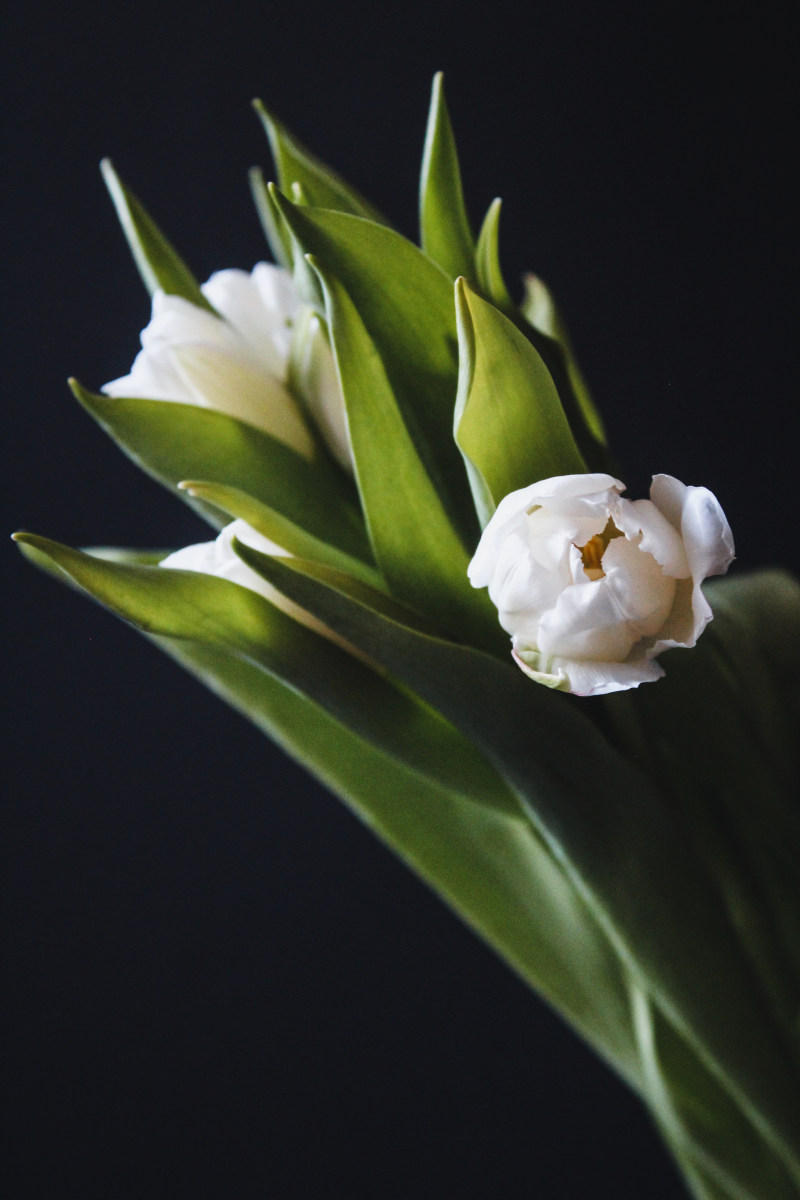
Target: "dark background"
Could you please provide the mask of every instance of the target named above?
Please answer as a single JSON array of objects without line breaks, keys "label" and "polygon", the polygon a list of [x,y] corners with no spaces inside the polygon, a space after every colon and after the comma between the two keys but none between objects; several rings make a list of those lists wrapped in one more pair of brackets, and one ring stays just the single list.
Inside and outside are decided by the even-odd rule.
[{"label": "dark background", "polygon": [[[73,544],[179,545],[208,536],[194,515],[137,472],[71,400],[63,381],[72,372],[91,388],[127,372],[149,309],[95,166],[108,153],[202,278],[221,266],[250,267],[265,253],[244,173],[270,157],[248,100],[259,94],[307,142],[414,235],[416,182],[432,72],[443,68],[474,221],[497,193],[505,197],[503,251],[508,279],[535,268],[559,296],[633,494],[643,494],[655,470],[713,488],[732,520],[741,568],[796,559],[795,345],[794,208],[786,189],[795,148],[791,5],[762,4],[737,19],[728,5],[546,3],[463,5],[272,4],[16,5],[6,18],[8,176],[3,330],[7,529],[25,527]],[[678,1200],[683,1190],[636,1102],[535,997],[331,797],[245,723],[118,621],[22,564],[9,548],[6,557],[7,768],[4,921],[8,1115],[14,1197],[430,1197],[609,1197]]]}]

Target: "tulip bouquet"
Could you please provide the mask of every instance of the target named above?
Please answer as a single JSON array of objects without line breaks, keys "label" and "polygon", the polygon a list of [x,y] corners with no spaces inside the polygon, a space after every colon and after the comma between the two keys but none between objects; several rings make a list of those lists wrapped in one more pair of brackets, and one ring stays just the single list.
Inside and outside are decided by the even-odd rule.
[{"label": "tulip bouquet", "polygon": [[800,593],[790,577],[771,571],[705,583],[729,568],[734,544],[721,506],[709,491],[658,473],[648,499],[628,499],[551,294],[539,278],[527,276],[521,303],[514,301],[499,267],[499,201],[492,203],[476,240],[465,210],[452,130],[439,77],[434,84],[420,187],[420,245],[410,241],[258,104],[278,182],[250,175],[256,207],[276,264],[218,272],[201,286],[110,163],[103,170],[125,234],[152,299],[152,316],[130,374],[93,393],[74,381],[73,393],[128,455],[218,529],[216,539],[170,552],[74,549],[28,533],[16,535],[25,555],[118,613],[281,744],[338,794],[548,1001],[636,1092],[653,1116],[695,1196],[708,1200],[781,1200],[800,1195],[800,971],[796,714],[800,642]]}]

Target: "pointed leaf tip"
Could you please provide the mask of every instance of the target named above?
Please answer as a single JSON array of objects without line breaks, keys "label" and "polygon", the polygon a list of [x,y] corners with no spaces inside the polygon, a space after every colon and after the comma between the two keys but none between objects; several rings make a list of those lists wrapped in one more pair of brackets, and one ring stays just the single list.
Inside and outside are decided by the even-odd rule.
[{"label": "pointed leaf tip", "polygon": [[420,181],[420,232],[422,249],[451,276],[474,274],[475,244],[464,201],[457,150],[444,94],[442,72],[434,76]]},{"label": "pointed leaf tip", "polygon": [[210,312],[215,311],[203,294],[191,271],[169,242],[136,196],[121,179],[109,158],[104,158],[99,166],[141,278],[150,294],[160,289],[169,294],[177,295]]},{"label": "pointed leaf tip", "polygon": [[382,224],[389,224],[381,213],[325,163],[314,155],[258,98],[252,103],[268,138],[281,190],[290,193],[294,184],[299,184],[305,203],[368,218]]}]

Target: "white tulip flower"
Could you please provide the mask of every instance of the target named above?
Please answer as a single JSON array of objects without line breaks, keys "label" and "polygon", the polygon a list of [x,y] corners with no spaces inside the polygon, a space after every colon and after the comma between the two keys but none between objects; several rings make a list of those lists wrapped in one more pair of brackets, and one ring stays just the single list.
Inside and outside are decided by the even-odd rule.
[{"label": "white tulip flower", "polygon": [[582,695],[599,695],[635,687],[664,675],[654,658],[671,647],[692,647],[713,615],[699,585],[709,576],[724,573],[735,555],[730,527],[716,498],[705,487],[688,487],[669,475],[654,476],[649,500],[630,501],[622,497],[625,485],[607,474],[585,474],[549,478],[505,496],[487,525],[468,571],[473,587],[487,587],[503,628],[512,635],[512,654],[523,671],[538,682]]},{"label": "white tulip flower", "polygon": [[[110,396],[182,402],[216,410],[251,424],[273,436],[310,461],[315,455],[315,441],[308,420],[287,385],[293,328],[305,310],[298,300],[291,277],[284,269],[262,262],[250,273],[233,268],[214,272],[201,289],[218,316],[174,295],[156,291],[153,296],[151,321],[141,334],[142,349],[134,361],[130,374],[106,384],[102,390]],[[340,447],[347,444],[344,407],[329,348],[323,336],[314,347],[317,365],[311,384],[313,393],[307,399],[314,415],[325,414],[320,429],[342,461]],[[318,361],[327,354],[330,364]]]}]

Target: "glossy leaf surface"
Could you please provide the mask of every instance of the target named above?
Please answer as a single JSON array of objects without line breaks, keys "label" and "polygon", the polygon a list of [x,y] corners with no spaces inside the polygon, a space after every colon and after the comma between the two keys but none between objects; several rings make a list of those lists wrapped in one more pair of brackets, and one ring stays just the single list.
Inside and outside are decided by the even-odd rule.
[{"label": "glossy leaf surface", "polygon": [[[478,540],[463,463],[452,437],[452,417],[457,384],[457,339],[451,282],[442,270],[409,241],[386,227],[347,214],[297,206],[273,190],[274,202],[304,255],[311,254],[323,270],[337,278],[352,301],[378,354],[406,425],[438,493],[445,499],[448,514],[470,550]],[[317,278],[307,279],[310,269],[304,258],[298,272],[296,259],[295,278],[303,298],[325,317],[325,306]]]},{"label": "glossy leaf surface", "polygon": [[462,279],[456,285],[460,362],[459,380],[455,416],[455,437],[466,463],[480,522],[485,526],[501,499],[510,492],[551,476],[586,472],[587,468],[575,442],[550,373],[535,348],[499,310],[477,295]]},{"label": "glossy leaf surface", "polygon": [[[126,399],[92,394],[75,382],[72,387],[76,397],[136,463],[187,501],[189,495],[176,489],[181,481],[194,478],[236,487],[276,510],[318,538],[330,542],[346,552],[369,561],[370,551],[356,502],[350,498],[346,478],[322,457],[312,464],[261,430],[221,413],[193,405],[154,400]],[[214,525],[224,524],[218,513]],[[214,511],[204,506],[206,516]]]},{"label": "glossy leaf surface", "polygon": [[469,558],[448,517],[409,434],[377,350],[351,300],[339,280],[312,261],[320,276],[326,300],[326,317],[331,333],[345,402],[359,490],[376,560],[395,596],[435,619],[438,624],[491,643],[498,641],[496,613],[483,596],[470,587],[467,576]]}]

